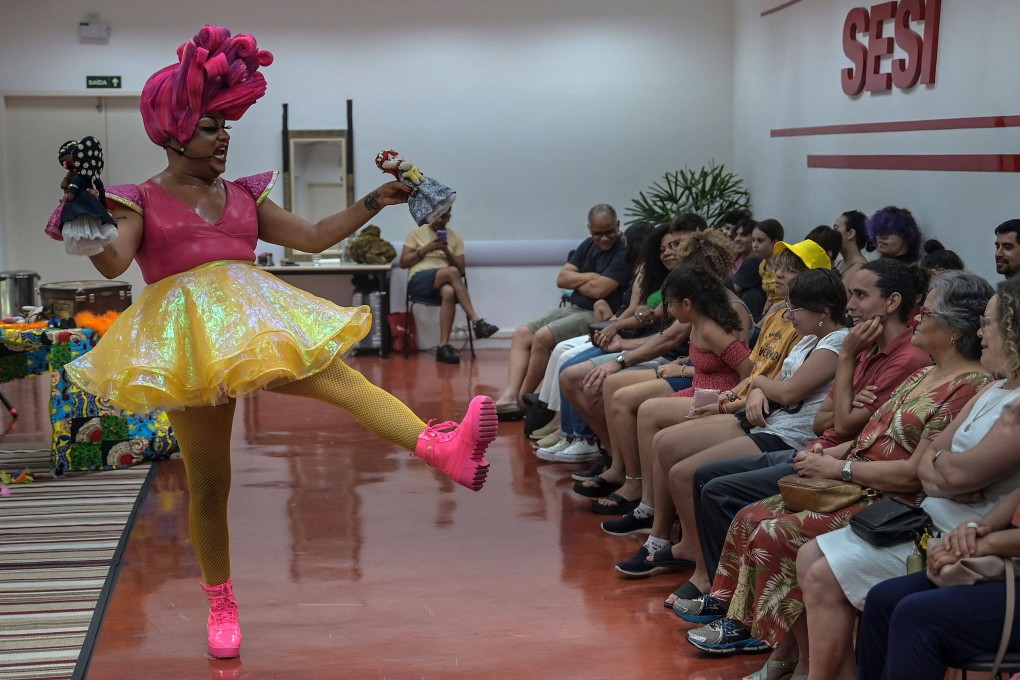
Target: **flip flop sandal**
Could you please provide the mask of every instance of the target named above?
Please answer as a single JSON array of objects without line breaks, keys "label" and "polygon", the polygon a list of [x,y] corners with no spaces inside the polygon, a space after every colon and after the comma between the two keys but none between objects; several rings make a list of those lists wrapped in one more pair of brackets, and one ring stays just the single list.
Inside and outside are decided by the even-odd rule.
[{"label": "flip flop sandal", "polygon": [[606,500],[612,501],[614,505],[606,505],[594,500],[591,504],[591,510],[594,514],[605,515],[623,515],[627,514],[636,508],[640,503],[640,499],[629,500],[614,492],[604,496]]},{"label": "flip flop sandal", "polygon": [[610,468],[611,460],[608,456],[604,455],[590,466],[590,467],[580,472],[573,473],[571,476],[573,480],[582,482],[596,476]]},{"label": "flip flop sandal", "polygon": [[[700,597],[704,594],[695,586],[689,581],[673,591],[672,594],[677,599],[696,599]],[[667,609],[672,610],[672,602],[664,601],[664,607]]]},{"label": "flip flop sandal", "polygon": [[800,678],[805,678],[808,676],[799,676],[793,677],[792,674],[796,667],[798,660],[787,661],[783,660],[773,660],[769,659],[761,669],[748,676],[749,680],[770,680],[769,675],[770,671],[777,670],[784,672],[771,680],[796,680]]},{"label": "flip flop sandal", "polygon": [[576,481],[573,486],[573,491],[583,496],[591,498],[600,498],[605,497],[619,489],[623,485],[606,481],[603,477],[597,475],[588,479],[596,486],[586,486],[586,482]]},{"label": "flip flop sandal", "polygon": [[696,563],[690,560],[679,558],[681,559],[674,558],[672,554],[672,547],[668,546],[658,550],[651,554],[651,559],[645,561],[657,567],[662,567],[676,569],[695,569]]}]

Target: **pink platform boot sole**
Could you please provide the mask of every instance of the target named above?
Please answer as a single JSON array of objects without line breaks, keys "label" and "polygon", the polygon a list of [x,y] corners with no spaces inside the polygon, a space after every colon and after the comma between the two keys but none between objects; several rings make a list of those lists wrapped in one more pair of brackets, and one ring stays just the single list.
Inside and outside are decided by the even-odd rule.
[{"label": "pink platform boot sole", "polygon": [[210,611],[207,623],[208,641],[208,652],[210,656],[220,659],[233,658],[238,656],[242,638],[238,617],[238,609],[232,588],[232,579],[218,586],[201,585],[210,603]]},{"label": "pink platform boot sole", "polygon": [[476,491],[481,489],[486,479],[490,463],[483,458],[488,446],[494,439],[499,425],[495,407],[488,396],[476,396],[471,402],[461,423],[447,422],[436,425],[430,424],[419,437],[415,453],[430,465],[441,470],[457,483]]}]

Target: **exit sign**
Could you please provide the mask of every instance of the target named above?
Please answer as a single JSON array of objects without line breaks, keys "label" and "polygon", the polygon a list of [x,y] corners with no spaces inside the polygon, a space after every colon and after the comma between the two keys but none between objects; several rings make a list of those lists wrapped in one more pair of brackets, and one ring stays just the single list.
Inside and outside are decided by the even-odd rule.
[{"label": "exit sign", "polygon": [[122,82],[122,76],[98,75],[86,76],[86,84],[88,89],[104,88],[105,89],[120,89]]}]

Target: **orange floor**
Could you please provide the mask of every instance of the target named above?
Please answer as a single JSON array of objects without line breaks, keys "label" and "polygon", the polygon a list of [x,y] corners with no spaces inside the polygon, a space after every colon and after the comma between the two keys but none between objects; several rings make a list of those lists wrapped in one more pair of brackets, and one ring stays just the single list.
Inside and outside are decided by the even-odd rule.
[{"label": "orange floor", "polygon": [[[766,656],[707,657],[683,641],[686,626],[662,606],[662,599],[683,580],[683,573],[633,581],[621,578],[611,567],[639,547],[641,538],[615,538],[602,532],[586,501],[571,492],[570,467],[537,461],[519,423],[503,423],[488,456],[493,463],[487,486],[478,494],[455,486],[416,459],[365,432],[349,415],[311,401],[260,392],[241,401],[234,426],[234,472],[231,506],[233,573],[245,638],[240,660],[215,661],[205,657],[206,604],[199,588],[200,574],[188,539],[186,478],[180,460],[163,463],[131,536],[88,672],[89,680],[221,678],[235,680],[365,678],[480,678],[733,679],[760,668]],[[351,359],[367,377],[409,403],[423,418],[460,418],[472,393],[495,394],[503,381],[505,352],[480,349],[477,360],[456,366],[437,364],[431,356]],[[4,438],[3,448],[16,448],[44,435],[49,419],[31,411],[45,409],[47,384],[42,377],[4,385],[4,392],[19,405],[23,417]]]}]

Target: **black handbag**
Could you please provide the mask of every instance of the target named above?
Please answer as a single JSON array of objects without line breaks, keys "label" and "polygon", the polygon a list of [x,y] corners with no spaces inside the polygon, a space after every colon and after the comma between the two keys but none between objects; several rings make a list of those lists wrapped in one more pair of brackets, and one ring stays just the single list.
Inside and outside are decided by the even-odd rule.
[{"label": "black handbag", "polygon": [[897,496],[887,496],[867,506],[851,518],[850,525],[853,532],[870,544],[877,547],[885,547],[917,539],[932,523],[930,516],[919,506],[910,503]]}]

